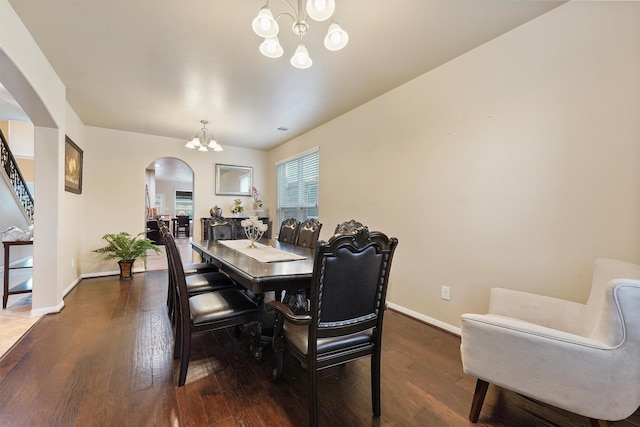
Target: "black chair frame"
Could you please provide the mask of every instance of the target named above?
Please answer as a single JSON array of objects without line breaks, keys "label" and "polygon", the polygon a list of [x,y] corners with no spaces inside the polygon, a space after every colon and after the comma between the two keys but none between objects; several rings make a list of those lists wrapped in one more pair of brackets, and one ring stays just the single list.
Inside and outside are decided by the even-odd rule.
[{"label": "black chair frame", "polygon": [[[297,315],[281,302],[273,301],[268,303],[268,308],[276,311],[276,321],[273,340],[273,344],[276,355],[276,366],[273,379],[280,379],[283,369],[283,351],[287,348],[308,370],[308,401],[310,426],[317,426],[318,420],[317,393],[317,372],[321,370],[366,357],[372,357],[371,369],[372,403],[373,414],[377,417],[381,415],[380,392],[380,366],[383,317],[391,262],[398,240],[377,232],[370,232],[363,226],[354,234],[344,234],[333,236],[328,242],[320,241],[316,250],[311,291],[311,309],[309,313]],[[293,342],[304,342],[305,331],[308,345],[306,353]]]},{"label": "black chair frame", "polygon": [[[175,244],[172,234],[166,234],[165,239],[167,249],[170,255],[170,268],[176,288],[177,301],[176,318],[176,329],[174,347],[174,359],[180,359],[180,366],[178,380],[178,386],[185,385],[190,356],[192,335],[199,332],[217,330],[235,326],[240,326],[258,321],[260,312],[259,305],[244,292],[238,289],[230,288],[189,297],[187,290],[184,272],[178,267],[181,262],[180,255]],[[214,306],[205,308],[210,308],[211,316],[206,316],[201,320],[192,318],[192,306],[196,307],[201,303],[205,305],[210,301]],[[252,349],[258,346],[259,337],[255,336],[253,340]]]},{"label": "black chair frame", "polygon": [[298,230],[296,241],[297,246],[307,247],[313,249],[316,247],[320,232],[322,228],[322,224],[318,220],[314,218],[309,218],[301,223]]},{"label": "black chair frame", "polygon": [[278,237],[278,241],[285,243],[296,244],[300,223],[297,219],[293,218],[288,218],[282,222],[279,232]]}]

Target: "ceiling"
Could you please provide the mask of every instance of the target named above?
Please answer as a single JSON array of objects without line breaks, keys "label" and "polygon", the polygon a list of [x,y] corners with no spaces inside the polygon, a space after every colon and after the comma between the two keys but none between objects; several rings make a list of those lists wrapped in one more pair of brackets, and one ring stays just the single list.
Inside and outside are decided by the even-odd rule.
[{"label": "ceiling", "polygon": [[[293,20],[286,16],[281,16],[279,39],[286,53],[279,59],[266,58],[257,51],[261,40],[251,29],[251,22],[266,0],[8,0],[66,86],[68,102],[85,125],[177,138],[187,141],[199,130],[201,119],[207,119],[214,136],[223,145],[267,150],[326,122],[560,5],[561,1],[515,0],[337,0],[334,17],[349,34],[349,44],[339,52],[328,52],[321,43],[330,23],[309,20],[310,30],[303,40],[314,63],[311,68],[303,70],[292,67],[288,62],[299,40],[290,29]],[[281,0],[271,0],[269,4],[274,15],[289,11]],[[0,117],[12,111],[0,94]]]}]

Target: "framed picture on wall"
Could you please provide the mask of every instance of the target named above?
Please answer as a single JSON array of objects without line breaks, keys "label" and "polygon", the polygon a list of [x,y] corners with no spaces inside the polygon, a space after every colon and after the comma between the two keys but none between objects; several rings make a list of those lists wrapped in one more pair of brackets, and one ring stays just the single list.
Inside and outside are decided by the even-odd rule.
[{"label": "framed picture on wall", "polygon": [[81,194],[82,190],[83,160],[83,151],[67,136],[65,136],[65,190],[72,193]]}]

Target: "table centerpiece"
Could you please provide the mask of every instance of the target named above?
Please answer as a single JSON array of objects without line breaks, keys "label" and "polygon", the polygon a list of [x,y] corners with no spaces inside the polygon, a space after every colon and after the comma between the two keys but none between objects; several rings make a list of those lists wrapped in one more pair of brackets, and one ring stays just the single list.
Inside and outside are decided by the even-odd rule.
[{"label": "table centerpiece", "polygon": [[250,216],[250,217],[241,221],[241,225],[244,229],[246,235],[250,242],[249,248],[256,248],[255,242],[259,240],[268,229],[268,225],[263,223],[257,216]]}]

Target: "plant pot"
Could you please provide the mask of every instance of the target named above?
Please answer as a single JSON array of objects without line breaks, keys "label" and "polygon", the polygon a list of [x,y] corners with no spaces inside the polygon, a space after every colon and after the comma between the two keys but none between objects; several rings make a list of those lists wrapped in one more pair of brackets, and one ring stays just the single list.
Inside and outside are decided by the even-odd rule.
[{"label": "plant pot", "polygon": [[129,279],[127,280],[132,280],[133,278],[133,265],[135,261],[135,259],[133,260],[122,260],[118,261],[118,262],[120,269],[120,280]]}]

